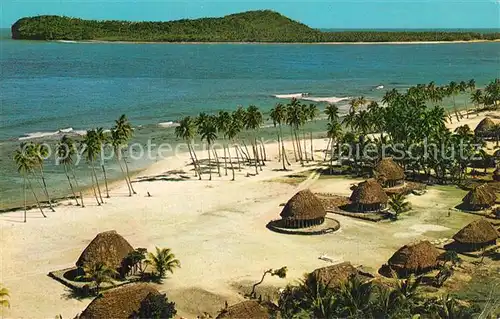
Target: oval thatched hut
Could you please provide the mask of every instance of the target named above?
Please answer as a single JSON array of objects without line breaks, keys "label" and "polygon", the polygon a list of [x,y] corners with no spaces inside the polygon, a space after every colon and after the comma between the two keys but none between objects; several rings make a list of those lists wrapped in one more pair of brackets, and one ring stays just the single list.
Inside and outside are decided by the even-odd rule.
[{"label": "oval thatched hut", "polygon": [[466,226],[454,235],[453,238],[458,245],[461,250],[468,251],[475,251],[487,246],[494,245],[496,244],[496,240],[499,238],[499,234],[495,228],[488,221],[484,219],[479,219],[472,222]]},{"label": "oval thatched hut", "polygon": [[99,262],[105,263],[109,267],[120,269],[122,265],[122,262],[127,255],[135,249],[120,235],[115,230],[100,233],[94,238],[82,253],[76,263],[76,267],[82,267],[87,264]]},{"label": "oval thatched hut", "polygon": [[306,280],[313,280],[331,288],[337,287],[346,282],[350,277],[355,276],[360,276],[362,280],[369,279],[368,276],[362,274],[349,262],[343,262],[338,264],[320,268],[316,269],[308,275]]},{"label": "oval thatched hut", "polygon": [[326,216],[326,212],[322,204],[319,200],[310,190],[306,189],[298,192],[287,202],[280,215],[282,219],[284,227],[289,228],[303,228],[322,224],[324,221]]},{"label": "oval thatched hut", "polygon": [[140,283],[138,284],[131,284],[122,286],[109,291],[104,292],[101,296],[96,297],[81,314],[78,318],[81,319],[101,319],[105,318],[122,319],[130,319],[134,313],[139,311],[142,302],[148,295],[153,294],[153,295],[160,294],[154,287],[148,284]]},{"label": "oval thatched hut", "polygon": [[476,187],[470,191],[463,199],[463,204],[465,208],[472,210],[482,210],[490,207],[494,205],[496,201],[496,193],[489,185],[485,183]]},{"label": "oval thatched hut", "polygon": [[491,118],[487,117],[480,121],[479,123],[476,127],[474,131],[475,135],[479,137],[488,138],[490,138],[494,136],[493,127],[494,129],[495,123]]},{"label": "oval thatched hut", "polygon": [[215,319],[240,319],[244,318],[261,319],[266,319],[270,318],[269,312],[255,300],[247,300],[231,306],[226,309],[222,310],[222,312]]},{"label": "oval thatched hut", "polygon": [[386,206],[388,201],[388,197],[380,184],[374,179],[369,179],[357,185],[354,189],[351,195],[350,199],[354,210],[360,212],[377,212],[383,210]]},{"label": "oval thatched hut", "polygon": [[403,168],[393,161],[393,159],[388,157],[389,158],[384,158],[375,166],[374,170],[374,174],[378,181],[385,187],[394,187],[403,184],[405,176]]},{"label": "oval thatched hut", "polygon": [[404,246],[397,250],[388,261],[389,267],[397,273],[400,277],[405,277],[411,274],[421,274],[439,267],[439,258],[441,254],[438,249],[428,241],[422,241]]}]

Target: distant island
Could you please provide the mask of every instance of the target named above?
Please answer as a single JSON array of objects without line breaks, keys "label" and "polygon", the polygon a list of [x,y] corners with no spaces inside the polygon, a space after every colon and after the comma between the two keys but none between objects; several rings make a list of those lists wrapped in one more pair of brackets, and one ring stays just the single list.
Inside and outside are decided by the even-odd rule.
[{"label": "distant island", "polygon": [[112,20],[108,21],[87,20],[61,16],[47,15],[22,18],[13,24],[11,30],[13,39],[36,40],[100,41],[153,42],[234,42],[283,43],[364,42],[420,42],[449,41],[489,41],[500,39],[500,32],[490,33],[467,32],[421,31],[344,31],[328,32],[315,29],[270,10],[262,10],[233,14],[220,18],[187,19],[165,22],[133,22]]}]

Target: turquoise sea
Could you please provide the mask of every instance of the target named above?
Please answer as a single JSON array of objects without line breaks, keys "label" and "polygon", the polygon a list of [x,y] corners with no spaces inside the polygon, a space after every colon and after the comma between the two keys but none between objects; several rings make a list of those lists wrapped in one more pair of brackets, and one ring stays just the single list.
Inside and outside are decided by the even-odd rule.
[{"label": "turquoise sea", "polygon": [[[0,189],[1,207],[18,205],[22,195],[21,181],[12,162],[12,151],[20,143],[19,138],[42,136],[56,138],[55,132],[62,129],[75,132],[101,126],[108,129],[118,116],[125,113],[136,128],[136,140],[143,142],[152,135],[157,141],[175,141],[172,128],[162,128],[157,124],[172,122],[184,116],[223,109],[232,110],[238,105],[256,104],[266,113],[276,102],[287,103],[287,94],[308,93],[311,99],[336,101],[338,99],[362,95],[370,99],[380,99],[386,90],[394,88],[403,90],[413,85],[433,81],[440,84],[474,78],[479,87],[500,76],[500,43],[447,44],[363,45],[199,44],[128,44],[39,42],[10,40],[9,30],[0,30]],[[62,168],[47,162],[48,181],[55,198],[68,192]],[[148,165],[147,161],[130,163],[135,170]],[[82,165],[78,170],[83,179],[86,167]],[[116,177],[118,171],[110,166],[111,177]],[[315,126],[320,131],[324,124],[319,121]],[[345,105],[346,101],[340,101],[339,106]],[[376,90],[382,84],[384,89]]]}]

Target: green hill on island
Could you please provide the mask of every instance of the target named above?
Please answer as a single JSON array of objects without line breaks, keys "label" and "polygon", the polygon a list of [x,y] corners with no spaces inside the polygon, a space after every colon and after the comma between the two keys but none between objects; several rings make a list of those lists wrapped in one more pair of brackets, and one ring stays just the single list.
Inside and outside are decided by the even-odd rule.
[{"label": "green hill on island", "polygon": [[229,15],[221,18],[186,19],[166,22],[133,22],[112,20],[108,21],[87,20],[60,16],[40,16],[23,18],[14,23],[12,27],[12,39],[41,40],[78,40],[166,42],[281,42],[285,43],[296,42],[307,43],[330,42],[377,42],[400,41],[428,41],[491,40],[500,39],[500,33],[452,32],[402,32],[358,31],[324,32],[290,19],[276,12],[268,10],[251,11]]}]

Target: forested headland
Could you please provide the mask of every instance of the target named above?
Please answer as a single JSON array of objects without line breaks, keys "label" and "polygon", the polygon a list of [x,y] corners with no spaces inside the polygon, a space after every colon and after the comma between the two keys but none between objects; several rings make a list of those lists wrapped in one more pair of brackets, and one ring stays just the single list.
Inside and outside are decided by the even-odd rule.
[{"label": "forested headland", "polygon": [[111,20],[107,21],[87,20],[69,17],[48,15],[22,18],[12,25],[12,38],[30,40],[64,40],[83,41],[87,40],[106,41],[168,42],[257,42],[304,43],[339,42],[402,42],[425,41],[457,41],[490,40],[500,39],[500,32],[489,33],[471,32],[433,31],[344,31],[328,32],[315,29],[270,10],[262,10],[233,14],[219,18],[186,19],[166,22],[135,22]]}]

